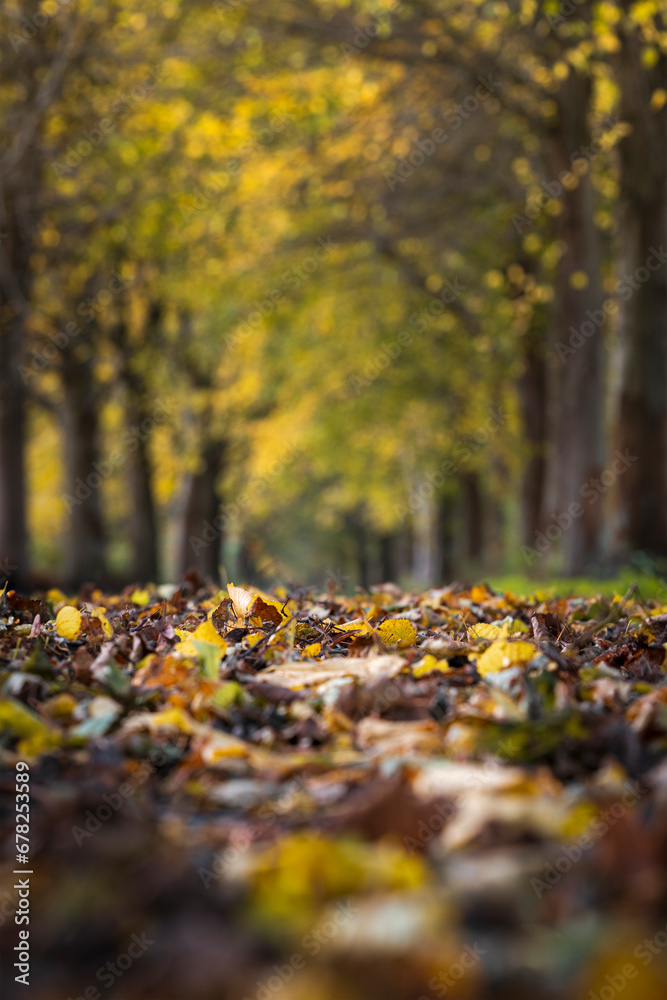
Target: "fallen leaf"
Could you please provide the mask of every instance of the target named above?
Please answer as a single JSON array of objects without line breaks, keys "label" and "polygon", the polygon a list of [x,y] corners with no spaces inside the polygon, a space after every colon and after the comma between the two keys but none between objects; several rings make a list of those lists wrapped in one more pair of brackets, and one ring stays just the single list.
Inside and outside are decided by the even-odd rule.
[{"label": "fallen leaf", "polygon": [[417,629],[413,623],[407,619],[403,618],[389,619],[382,623],[376,630],[382,641],[385,645],[403,649],[407,648],[416,642],[417,634]]},{"label": "fallen leaf", "polygon": [[82,623],[82,617],[81,613],[77,608],[70,606],[66,606],[60,609],[56,617],[56,630],[59,635],[68,640],[73,641],[77,639],[81,631]]},{"label": "fallen leaf", "polygon": [[535,658],[537,651],[533,644],[525,641],[513,641],[498,639],[477,659],[476,666],[477,670],[482,676],[499,671],[511,666],[522,665]]}]

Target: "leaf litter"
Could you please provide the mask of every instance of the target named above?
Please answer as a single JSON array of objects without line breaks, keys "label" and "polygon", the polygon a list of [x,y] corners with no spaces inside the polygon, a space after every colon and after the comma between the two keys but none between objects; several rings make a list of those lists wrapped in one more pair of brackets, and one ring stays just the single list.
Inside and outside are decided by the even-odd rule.
[{"label": "leaf litter", "polygon": [[[14,764],[27,760],[31,776],[32,951],[34,960],[30,997],[46,1000],[81,996],[135,932],[154,942],[106,994],[128,1000],[267,999],[279,994],[282,1000],[420,1000],[440,997],[574,1000],[623,988],[624,1000],[664,997],[667,965],[667,608],[642,601],[636,588],[612,600],[522,598],[481,585],[403,595],[394,584],[351,597],[306,591],[265,593],[231,585],[219,592],[191,573],[179,588],[128,588],[116,596],[91,589],[74,600],[55,590],[32,600],[3,592],[0,619],[2,774],[4,809],[13,809]],[[3,917],[12,917],[14,852],[8,826],[3,853]],[[2,948],[11,965],[11,933]],[[23,995],[13,982],[3,996]]]}]

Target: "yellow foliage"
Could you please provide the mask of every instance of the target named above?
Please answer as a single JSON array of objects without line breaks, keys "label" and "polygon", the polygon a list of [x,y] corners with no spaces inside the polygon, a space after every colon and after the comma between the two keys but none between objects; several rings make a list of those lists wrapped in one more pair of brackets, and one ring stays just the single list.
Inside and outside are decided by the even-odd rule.
[{"label": "yellow foliage", "polygon": [[96,608],[89,612],[89,616],[100,621],[105,638],[110,639],[113,635],[113,629],[108,619],[104,613],[105,608]]},{"label": "yellow foliage", "polygon": [[501,623],[481,623],[474,625],[469,628],[469,634],[477,638],[495,639],[517,633],[528,633],[529,629],[525,624],[519,620],[513,619],[506,619]]},{"label": "yellow foliage", "polygon": [[50,729],[42,719],[21,703],[10,699],[0,700],[0,731],[8,732],[12,735],[20,737],[16,752],[23,756],[29,756],[42,753],[60,744],[60,738],[58,733]]},{"label": "yellow foliage", "polygon": [[176,629],[175,631],[182,641],[176,645],[175,651],[185,656],[197,658],[198,654],[194,642],[206,642],[216,646],[224,653],[227,651],[228,645],[226,641],[216,630],[211,620],[207,619],[199,625],[193,632],[189,632],[183,629]]},{"label": "yellow foliage", "polygon": [[82,622],[82,618],[81,613],[78,609],[71,606],[66,606],[61,608],[56,617],[56,630],[59,635],[71,641],[76,640],[81,632]]},{"label": "yellow foliage", "polygon": [[392,646],[402,649],[412,646],[416,642],[417,634],[417,630],[414,624],[406,618],[400,618],[396,619],[389,619],[382,623],[376,630],[382,641],[385,645]]},{"label": "yellow foliage", "polygon": [[142,606],[148,603],[150,599],[150,594],[148,590],[144,589],[136,589],[132,594],[132,602],[140,606]]},{"label": "yellow foliage", "polygon": [[537,652],[534,644],[524,641],[511,641],[503,639],[498,639],[478,658],[476,666],[478,671],[482,676],[499,671],[511,666],[522,665],[533,659]]},{"label": "yellow foliage", "polygon": [[412,668],[414,677],[420,677],[425,675],[434,671],[449,672],[451,668],[447,660],[438,660],[433,654],[428,654]]}]

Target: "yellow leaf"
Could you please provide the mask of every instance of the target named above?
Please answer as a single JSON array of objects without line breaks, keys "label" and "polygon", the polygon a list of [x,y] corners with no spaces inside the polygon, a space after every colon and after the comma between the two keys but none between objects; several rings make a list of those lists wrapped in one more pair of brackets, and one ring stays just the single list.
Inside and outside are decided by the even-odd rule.
[{"label": "yellow leaf", "polygon": [[66,601],[67,599],[65,595],[57,588],[52,588],[46,593],[47,601],[53,605],[56,605]]},{"label": "yellow leaf", "polygon": [[322,646],[321,642],[316,642],[306,646],[303,651],[304,656],[311,658],[318,656],[321,652]]},{"label": "yellow leaf", "polygon": [[60,744],[59,733],[50,729],[42,719],[21,703],[10,699],[0,701],[0,732],[8,731],[13,735],[21,738],[17,746],[17,752],[23,756],[30,756],[39,754]]},{"label": "yellow leaf", "polygon": [[229,757],[243,757],[248,755],[249,749],[248,745],[242,740],[223,732],[212,731],[202,747],[201,752],[202,759],[206,765],[213,766],[219,761]]},{"label": "yellow leaf", "polygon": [[407,648],[415,643],[417,635],[417,630],[414,624],[406,618],[399,618],[397,619],[390,619],[381,624],[377,629],[378,634],[385,645],[398,647],[399,649]]},{"label": "yellow leaf", "polygon": [[89,616],[97,619],[100,621],[104,635],[108,639],[113,637],[113,629],[102,608],[98,608],[89,612]]},{"label": "yellow leaf", "polygon": [[14,735],[22,737],[31,737],[48,729],[45,723],[35,713],[19,702],[7,699],[0,701],[0,725],[3,730],[8,730]]},{"label": "yellow leaf", "polygon": [[479,604],[489,599],[493,596],[486,585],[474,585],[470,591],[470,598],[474,603]]},{"label": "yellow leaf", "polygon": [[423,676],[434,671],[447,672],[451,670],[449,663],[445,660],[438,660],[433,654],[427,654],[412,668],[414,677],[419,677]]},{"label": "yellow leaf", "polygon": [[82,622],[82,617],[79,610],[71,606],[64,606],[58,613],[56,619],[56,630],[59,635],[69,640],[76,640],[80,634]]},{"label": "yellow leaf", "polygon": [[340,631],[351,632],[361,634],[370,634],[372,630],[368,624],[362,619],[358,619],[353,621],[344,623],[339,625],[335,625],[335,630]]},{"label": "yellow leaf", "polygon": [[150,594],[148,590],[144,589],[136,589],[132,594],[131,598],[132,602],[140,606],[145,605],[149,602],[150,598]]},{"label": "yellow leaf", "polygon": [[196,641],[208,642],[219,646],[223,651],[227,651],[227,643],[216,630],[211,620],[207,619],[198,626],[195,631],[189,634],[189,638]]},{"label": "yellow leaf", "polygon": [[476,666],[478,671],[482,676],[499,671],[511,666],[522,665],[533,659],[536,655],[536,649],[531,643],[524,641],[510,641],[503,639],[498,639],[478,658]]},{"label": "yellow leaf", "polygon": [[196,658],[199,656],[194,642],[205,642],[215,646],[224,654],[227,650],[228,646],[227,642],[222,638],[216,630],[211,620],[207,619],[199,625],[193,632],[189,632],[183,629],[174,629],[182,641],[175,646],[175,652],[185,656]]},{"label": "yellow leaf", "polygon": [[194,733],[196,729],[195,723],[182,708],[175,707],[154,713],[146,712],[133,717],[129,729],[147,728],[152,732],[157,732],[163,729],[174,729],[186,733]]},{"label": "yellow leaf", "polygon": [[508,618],[499,623],[480,623],[470,627],[469,632],[472,636],[479,638],[484,638],[495,639],[517,633],[528,633],[529,629],[524,623],[519,620]]}]

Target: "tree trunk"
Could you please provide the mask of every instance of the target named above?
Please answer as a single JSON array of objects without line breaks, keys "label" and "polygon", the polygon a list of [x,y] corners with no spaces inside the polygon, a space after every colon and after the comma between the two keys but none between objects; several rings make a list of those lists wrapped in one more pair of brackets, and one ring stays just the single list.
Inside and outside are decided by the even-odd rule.
[{"label": "tree trunk", "polygon": [[65,571],[68,586],[77,587],[86,582],[101,582],[105,576],[105,535],[103,523],[101,491],[104,479],[108,477],[106,465],[100,461],[99,442],[99,396],[94,382],[93,355],[81,358],[82,349],[89,345],[79,345],[76,349],[67,352],[62,369],[62,380],[64,395],[63,415],[67,493],[65,498],[69,513],[68,537]]},{"label": "tree trunk", "polygon": [[239,584],[262,586],[264,580],[260,580],[260,576],[255,555],[256,551],[256,547],[255,540],[245,531],[242,536],[241,543],[237,558],[238,580]]},{"label": "tree trunk", "polygon": [[383,582],[395,582],[396,570],[394,557],[395,537],[392,533],[380,535],[378,540],[379,552],[380,574]]},{"label": "tree trunk", "polygon": [[541,528],[543,514],[547,464],[547,373],[543,329],[531,329],[522,341],[524,367],[518,382],[518,391],[523,423],[523,430],[527,452],[522,478],[520,510],[520,535],[522,544],[533,547],[535,543],[536,534]]},{"label": "tree trunk", "polygon": [[219,518],[220,499],[218,489],[218,479],[223,467],[224,447],[220,441],[208,443],[202,454],[199,471],[188,475],[186,480],[178,561],[178,573],[180,578],[191,568],[197,569],[200,573],[216,582],[220,579],[220,558],[223,534]]},{"label": "tree trunk", "polygon": [[[121,376],[126,390],[126,419],[127,431],[133,443],[129,461],[128,475],[131,501],[130,532],[132,551],[132,576],[134,580],[145,582],[155,581],[159,578],[158,538],[156,507],[154,499],[149,444],[149,436],[154,424],[154,413],[148,408],[151,401],[145,379],[136,366],[135,350],[130,342],[127,325],[121,321],[115,331],[116,341],[121,361]],[[162,314],[160,306],[155,304],[150,308],[142,334],[142,346],[156,348],[157,334]]]},{"label": "tree trunk", "polygon": [[439,556],[438,583],[445,586],[451,583],[455,575],[455,535],[454,499],[449,496],[444,496],[439,499],[438,510],[438,552]]},{"label": "tree trunk", "polygon": [[[144,583],[158,581],[158,539],[156,513],[152,484],[152,471],[149,453],[149,442],[144,432],[136,436],[137,445],[130,458],[129,467],[129,480],[131,504],[130,527],[133,560],[132,569],[132,579]],[[128,404],[127,415],[127,424],[130,431],[142,427],[143,422],[151,419],[143,406],[136,402]]]},{"label": "tree trunk", "polygon": [[358,585],[365,590],[368,590],[370,583],[369,560],[367,538],[367,532],[363,523],[355,519],[352,523],[352,532],[357,569]]},{"label": "tree trunk", "polygon": [[467,472],[461,478],[463,507],[465,512],[465,554],[467,561],[475,563],[481,560],[484,545],[483,528],[483,515],[479,476],[476,472]]},{"label": "tree trunk", "polygon": [[[593,566],[599,558],[603,504],[584,499],[586,484],[601,474],[604,451],[603,426],[603,348],[602,329],[604,317],[601,278],[602,255],[600,238],[594,223],[594,197],[590,166],[575,186],[569,190],[559,182],[562,211],[557,217],[559,233],[563,248],[557,284],[557,396],[559,404],[556,449],[559,515],[578,510],[568,530],[562,532],[564,570],[566,574],[578,574]],[[553,183],[572,167],[573,159],[585,159],[592,140],[588,124],[590,80],[573,71],[558,93],[560,124],[550,133],[551,166],[554,171]],[[579,279],[583,274],[586,283],[583,288]]]},{"label": "tree trunk", "polygon": [[432,587],[436,581],[437,565],[437,512],[434,497],[427,497],[418,505],[413,514],[413,563],[412,574],[416,585],[422,587]]},{"label": "tree trunk", "polygon": [[35,248],[35,239],[39,221],[39,164],[32,158],[27,158],[20,169],[16,168],[0,183],[0,328],[0,577],[9,577],[14,587],[26,587],[29,582],[29,566],[26,513],[26,410],[30,383],[36,372],[25,364],[26,321],[32,292],[33,276],[30,261]]},{"label": "tree trunk", "polygon": [[[24,587],[29,573],[28,562],[26,518],[25,453],[26,432],[25,421],[26,391],[19,371],[22,337],[22,323],[19,317],[15,316],[5,322],[0,334],[0,585],[8,578],[14,587]],[[9,304],[3,295],[0,308],[4,313]]]},{"label": "tree trunk", "polygon": [[667,241],[667,106],[655,113],[649,109],[651,94],[659,88],[667,88],[667,59],[664,55],[650,72],[642,66],[639,41],[633,36],[625,39],[616,64],[621,87],[621,115],[633,130],[620,141],[620,230],[621,270],[619,287],[621,366],[615,444],[626,460],[624,469],[617,479],[619,514],[616,543],[621,550],[640,550],[659,557],[667,557],[667,267],[664,260]]}]

